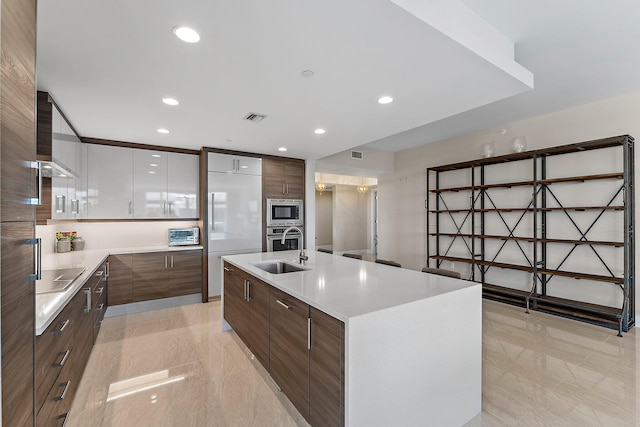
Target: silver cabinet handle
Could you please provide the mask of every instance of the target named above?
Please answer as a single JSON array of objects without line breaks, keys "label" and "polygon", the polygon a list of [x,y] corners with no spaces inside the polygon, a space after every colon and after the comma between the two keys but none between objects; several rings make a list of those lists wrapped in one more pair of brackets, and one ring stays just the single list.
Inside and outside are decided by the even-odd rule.
[{"label": "silver cabinet handle", "polygon": [[245,280],[244,279],[243,284],[244,290],[243,288],[244,293],[243,297],[246,302],[247,298],[247,280]]},{"label": "silver cabinet handle", "polygon": [[251,301],[251,282],[250,280],[246,280],[247,293],[246,297],[246,301],[249,302]]},{"label": "silver cabinet handle", "polygon": [[100,287],[99,289],[95,291],[96,294],[101,295],[102,295],[104,291],[104,287]]},{"label": "silver cabinet handle", "polygon": [[91,302],[91,289],[89,288],[87,288],[82,291],[85,293],[86,297],[86,306],[84,310],[85,313],[89,313],[91,310],[92,305]]},{"label": "silver cabinet handle", "polygon": [[79,200],[75,199],[72,199],[71,202],[71,213],[74,214],[78,214],[79,212]]},{"label": "silver cabinet handle", "polygon": [[308,337],[307,342],[307,347],[309,351],[311,348],[311,323],[312,319],[310,318],[308,318],[308,328],[307,333]]},{"label": "silver cabinet handle", "polygon": [[168,268],[168,256],[165,256],[165,269]]},{"label": "silver cabinet handle", "polygon": [[41,238],[31,238],[27,240],[27,244],[36,245],[36,272],[28,276],[28,280],[31,281],[40,280],[41,278],[42,267],[41,263],[42,257],[42,243]]},{"label": "silver cabinet handle", "polygon": [[168,202],[168,211],[170,217],[172,214],[172,202]]},{"label": "silver cabinet handle", "polygon": [[97,271],[95,275],[97,277],[101,277],[104,273],[104,271],[102,270],[98,271]]},{"label": "silver cabinet handle", "polygon": [[67,349],[64,353],[62,358],[59,363],[52,365],[55,367],[63,367],[65,364],[70,354],[70,349]]},{"label": "silver cabinet handle", "polygon": [[289,194],[289,186],[287,182],[286,187],[286,194]]},{"label": "silver cabinet handle", "polygon": [[227,272],[231,272],[231,271],[228,267],[224,266],[226,267],[223,267],[223,270]]},{"label": "silver cabinet handle", "polygon": [[36,169],[38,178],[37,193],[37,197],[29,199],[29,204],[34,205],[42,205],[42,184],[43,180],[42,171],[42,166],[41,162],[37,161],[32,161],[29,165],[31,169]]},{"label": "silver cabinet handle", "polygon": [[132,206],[133,202],[131,201],[129,201],[128,204],[128,212],[131,216],[132,212]]},{"label": "silver cabinet handle", "polygon": [[68,416],[68,412],[63,415],[64,418],[63,421],[61,425],[61,427],[65,427],[67,422]]},{"label": "silver cabinet handle", "polygon": [[167,212],[167,202],[165,201],[163,201],[163,214],[165,214],[166,216]]},{"label": "silver cabinet handle", "polygon": [[288,305],[280,300],[276,300],[277,303],[280,304],[280,305],[288,310],[292,308],[292,307]]},{"label": "silver cabinet handle", "polygon": [[213,191],[211,194],[211,222],[210,226],[211,230],[209,231],[215,231],[215,220],[214,216],[215,210],[214,211],[215,199],[215,194]]},{"label": "silver cabinet handle", "polygon": [[53,331],[53,333],[62,333],[69,323],[70,321],[70,319],[68,319],[63,322],[62,321],[62,326],[58,329]]},{"label": "silver cabinet handle", "polygon": [[99,307],[97,309],[98,311],[102,311],[104,307],[104,303],[101,303]]},{"label": "silver cabinet handle", "polygon": [[64,388],[60,396],[54,399],[54,400],[59,401],[64,400],[65,397],[68,389],[71,383],[71,381],[69,380],[65,383]]},{"label": "silver cabinet handle", "polygon": [[105,278],[108,277],[109,277],[110,269],[110,263],[108,260],[105,264],[106,274]]},{"label": "silver cabinet handle", "polygon": [[56,195],[55,198],[55,212],[58,213],[64,213],[65,211],[65,204],[66,204],[65,200],[65,196],[60,195]]},{"label": "silver cabinet handle", "polygon": [[286,194],[285,191],[285,185],[283,182],[282,187],[282,193],[285,194]]},{"label": "silver cabinet handle", "polygon": [[172,254],[171,259],[170,267],[173,268],[174,268],[174,257]]}]

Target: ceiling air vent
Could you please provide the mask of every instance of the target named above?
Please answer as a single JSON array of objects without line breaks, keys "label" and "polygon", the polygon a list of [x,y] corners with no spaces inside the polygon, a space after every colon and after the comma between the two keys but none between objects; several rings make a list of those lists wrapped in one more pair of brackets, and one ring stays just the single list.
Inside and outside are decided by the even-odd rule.
[{"label": "ceiling air vent", "polygon": [[261,121],[268,116],[265,115],[256,113],[254,113],[253,112],[248,114],[244,117],[244,120],[253,121],[251,122],[256,122],[256,123]]},{"label": "ceiling air vent", "polygon": [[356,151],[352,150],[351,153],[351,159],[363,160],[363,152],[359,151]]}]

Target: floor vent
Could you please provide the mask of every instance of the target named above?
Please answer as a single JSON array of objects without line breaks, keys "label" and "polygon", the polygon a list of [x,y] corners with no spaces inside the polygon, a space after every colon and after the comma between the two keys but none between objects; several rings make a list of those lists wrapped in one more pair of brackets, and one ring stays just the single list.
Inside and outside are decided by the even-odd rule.
[{"label": "floor vent", "polygon": [[363,152],[359,151],[356,151],[352,150],[351,153],[351,159],[363,160]]},{"label": "floor vent", "polygon": [[256,122],[256,123],[261,121],[267,117],[266,115],[255,113],[248,113],[244,118],[244,120],[253,121],[251,122]]}]

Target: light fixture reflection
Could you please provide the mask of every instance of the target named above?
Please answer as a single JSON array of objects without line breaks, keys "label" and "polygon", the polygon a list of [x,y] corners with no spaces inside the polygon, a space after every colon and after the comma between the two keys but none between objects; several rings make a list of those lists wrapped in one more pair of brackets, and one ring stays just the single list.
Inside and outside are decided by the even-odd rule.
[{"label": "light fixture reflection", "polygon": [[124,397],[166,385],[184,380],[187,376],[181,375],[170,377],[168,369],[136,377],[117,382],[110,384],[106,401],[109,402]]}]

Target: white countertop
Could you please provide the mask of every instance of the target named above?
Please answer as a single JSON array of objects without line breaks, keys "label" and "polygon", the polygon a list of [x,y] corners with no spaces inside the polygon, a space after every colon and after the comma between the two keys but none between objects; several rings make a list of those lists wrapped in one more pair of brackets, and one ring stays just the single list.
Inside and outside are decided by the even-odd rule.
[{"label": "white countertop", "polygon": [[223,256],[223,259],[291,295],[346,323],[350,318],[396,306],[434,297],[457,290],[480,285],[478,283],[365,261],[312,251],[306,253],[309,259],[304,266],[310,270],[281,274],[272,274],[253,266],[252,263],[274,260],[281,260],[297,264],[299,251],[285,251]]},{"label": "white countertop", "polygon": [[36,295],[36,310],[35,329],[36,335],[41,335],[44,331],[93,274],[93,273],[109,255],[135,253],[192,250],[203,250],[202,246],[148,246],[144,247],[115,248],[74,251],[64,253],[43,254],[42,263],[42,270],[48,270],[66,268],[84,267],[86,269],[80,277],[74,281],[70,287],[64,292],[56,292]]}]

